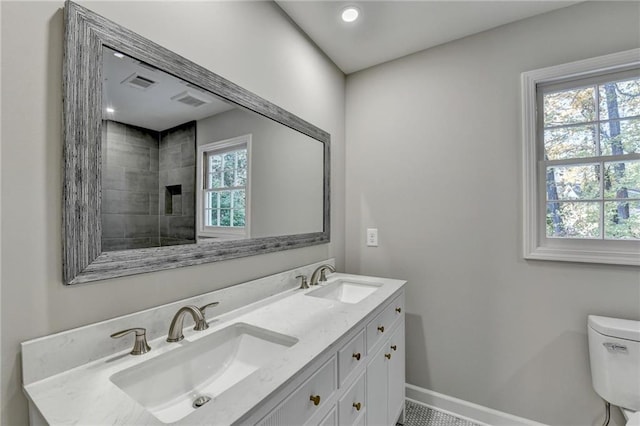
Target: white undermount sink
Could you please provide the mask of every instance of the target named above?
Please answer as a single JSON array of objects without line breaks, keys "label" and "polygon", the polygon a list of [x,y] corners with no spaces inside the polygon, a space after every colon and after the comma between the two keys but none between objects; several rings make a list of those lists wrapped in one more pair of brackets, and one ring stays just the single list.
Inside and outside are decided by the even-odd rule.
[{"label": "white undermount sink", "polygon": [[215,398],[269,362],[285,350],[297,343],[299,339],[243,323],[236,323],[192,342],[184,341],[180,343],[180,347],[111,376],[110,380],[162,422],[169,423],[178,421]]},{"label": "white undermount sink", "polygon": [[345,279],[340,279],[336,281],[329,283],[318,289],[317,289],[305,294],[309,296],[334,300],[345,303],[354,304],[359,302],[375,292],[383,284],[371,282],[364,282]]}]

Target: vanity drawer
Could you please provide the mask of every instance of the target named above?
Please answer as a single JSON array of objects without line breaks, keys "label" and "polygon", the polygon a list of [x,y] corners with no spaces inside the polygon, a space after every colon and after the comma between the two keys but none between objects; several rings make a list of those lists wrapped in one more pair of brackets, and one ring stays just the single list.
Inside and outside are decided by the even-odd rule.
[{"label": "vanity drawer", "polygon": [[360,365],[364,365],[365,361],[365,343],[364,330],[362,330],[341,349],[338,353],[338,362],[339,384],[341,388],[351,372]]},{"label": "vanity drawer", "polygon": [[349,426],[361,423],[364,418],[364,414],[366,409],[365,404],[365,375],[363,370],[363,372],[353,385],[339,401],[338,405],[339,409],[339,424],[342,426]]},{"label": "vanity drawer", "polygon": [[303,425],[313,416],[325,407],[337,389],[337,363],[335,355],[287,397],[284,401],[262,420],[258,424],[262,426]]},{"label": "vanity drawer", "polygon": [[337,414],[337,409],[335,406],[325,417],[318,425],[319,426],[336,426],[340,423],[338,423]]},{"label": "vanity drawer", "polygon": [[385,333],[389,333],[393,327],[403,315],[405,310],[404,303],[404,291],[388,304],[384,310],[368,323],[366,330],[367,346],[367,353],[369,353],[372,349],[385,335]]}]

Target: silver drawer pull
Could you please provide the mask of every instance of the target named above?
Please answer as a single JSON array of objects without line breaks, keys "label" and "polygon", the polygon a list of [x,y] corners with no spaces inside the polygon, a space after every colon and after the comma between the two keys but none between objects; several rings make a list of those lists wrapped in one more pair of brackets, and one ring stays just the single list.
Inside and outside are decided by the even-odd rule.
[{"label": "silver drawer pull", "polygon": [[606,342],[602,345],[606,347],[608,351],[613,352],[618,352],[627,353],[628,351],[627,346],[615,343],[607,342]]}]

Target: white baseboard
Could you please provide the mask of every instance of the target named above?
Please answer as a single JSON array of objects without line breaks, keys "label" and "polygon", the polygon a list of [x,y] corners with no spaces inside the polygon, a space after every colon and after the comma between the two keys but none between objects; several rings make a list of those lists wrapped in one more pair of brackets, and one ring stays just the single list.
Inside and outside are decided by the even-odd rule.
[{"label": "white baseboard", "polygon": [[406,384],[406,398],[414,402],[425,405],[430,407],[476,423],[494,426],[548,426],[538,422],[499,411],[456,398],[416,386],[410,384]]}]

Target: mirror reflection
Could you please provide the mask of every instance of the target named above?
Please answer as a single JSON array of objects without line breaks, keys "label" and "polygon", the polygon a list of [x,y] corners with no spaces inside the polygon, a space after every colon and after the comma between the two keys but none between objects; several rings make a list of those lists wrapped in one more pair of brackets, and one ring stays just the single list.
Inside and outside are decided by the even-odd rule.
[{"label": "mirror reflection", "polygon": [[103,47],[102,212],[102,251],[109,251],[152,247],[319,232],[323,232],[323,143],[265,117],[227,102],[207,91],[114,50]]}]

